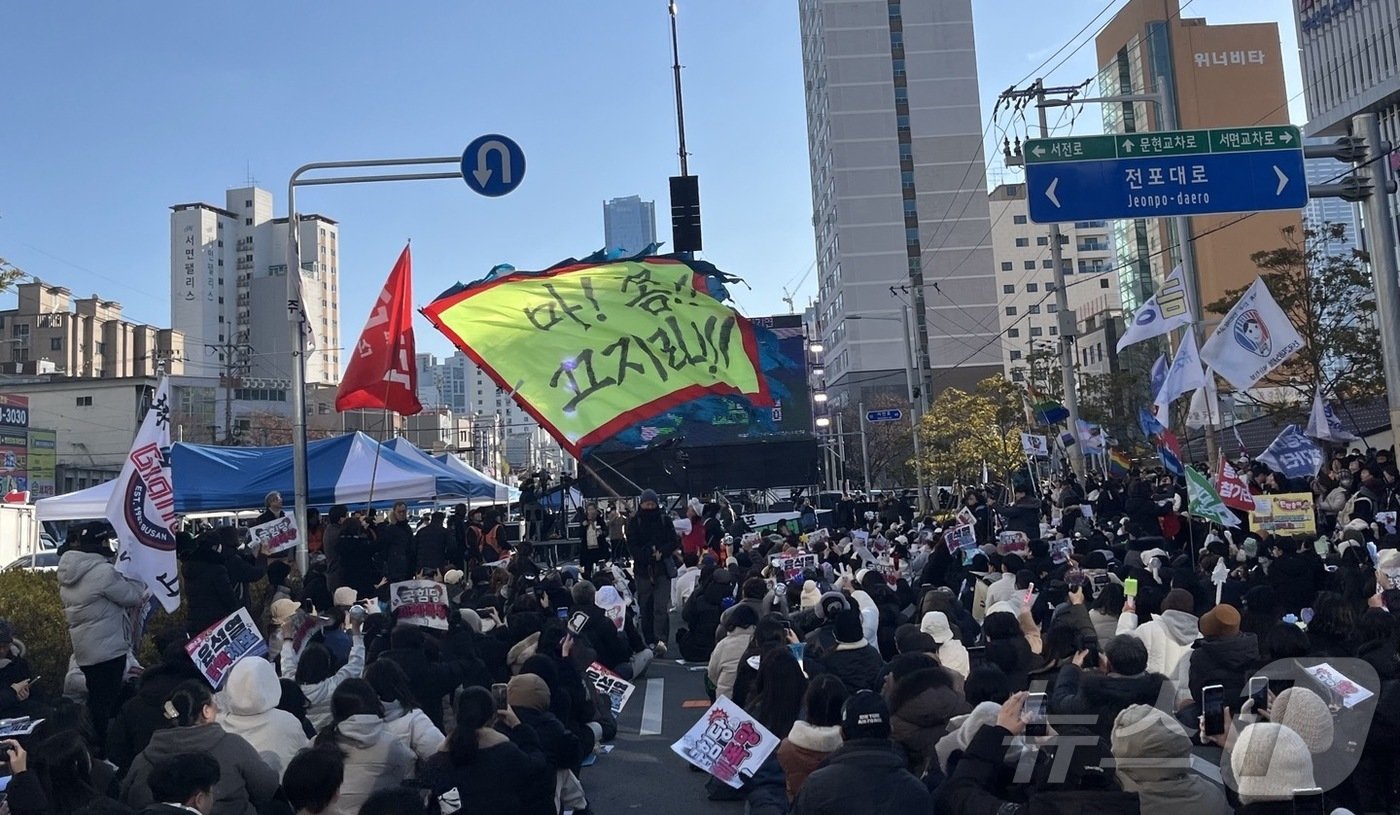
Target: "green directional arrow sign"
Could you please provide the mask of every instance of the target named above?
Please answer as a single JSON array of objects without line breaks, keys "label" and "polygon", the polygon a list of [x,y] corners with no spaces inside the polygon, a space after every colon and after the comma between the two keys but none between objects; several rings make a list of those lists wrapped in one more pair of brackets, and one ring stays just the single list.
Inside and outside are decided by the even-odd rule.
[{"label": "green directional arrow sign", "polygon": [[1028,140],[1024,143],[1023,153],[1026,164],[1038,164],[1180,155],[1181,156],[1278,150],[1303,149],[1299,128],[1289,125],[1266,125],[1124,134],[1111,134]]}]

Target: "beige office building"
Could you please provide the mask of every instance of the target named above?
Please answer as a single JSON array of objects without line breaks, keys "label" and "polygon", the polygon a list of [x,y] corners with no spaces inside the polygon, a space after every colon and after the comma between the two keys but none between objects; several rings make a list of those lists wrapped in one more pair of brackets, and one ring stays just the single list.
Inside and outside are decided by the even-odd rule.
[{"label": "beige office building", "polygon": [[3,373],[10,375],[56,374],[76,378],[109,378],[154,376],[161,367],[173,374],[183,373],[186,356],[183,332],[123,320],[121,303],[95,295],[74,300],[69,289],[35,280],[17,285],[18,302],[16,308],[0,311],[0,360],[4,360]]}]

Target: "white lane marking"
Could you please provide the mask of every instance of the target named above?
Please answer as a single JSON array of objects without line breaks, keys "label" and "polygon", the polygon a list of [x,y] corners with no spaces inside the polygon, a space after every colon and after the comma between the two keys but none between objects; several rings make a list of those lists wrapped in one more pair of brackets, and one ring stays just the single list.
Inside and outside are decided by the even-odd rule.
[{"label": "white lane marking", "polygon": [[639,735],[660,735],[662,731],[665,680],[661,678],[652,678],[647,680],[645,688],[645,695]]}]

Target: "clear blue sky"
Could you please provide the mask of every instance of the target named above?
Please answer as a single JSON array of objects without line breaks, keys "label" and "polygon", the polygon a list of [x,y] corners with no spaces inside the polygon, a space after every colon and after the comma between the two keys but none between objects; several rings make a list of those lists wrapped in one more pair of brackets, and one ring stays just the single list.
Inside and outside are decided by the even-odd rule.
[{"label": "clear blue sky", "polygon": [[[121,301],[130,320],[168,324],[168,206],[199,199],[222,205],[224,190],[252,179],[274,192],[281,215],[288,174],[304,161],[458,153],[473,136],[494,131],[514,137],[528,154],[528,173],[520,190],[502,199],[482,199],[451,180],[304,190],[301,210],[323,212],[342,223],[342,343],[351,344],[406,237],[414,240],[416,305],[502,261],[533,269],[602,247],[602,200],[635,193],[658,202],[659,232],[669,239],[666,178],[677,170],[666,0],[533,1],[403,4],[349,0],[330,4],[254,2],[240,4],[5,3],[0,9],[5,127],[0,139],[0,256],[81,296],[94,292]],[[691,171],[700,174],[707,258],[752,284],[734,291],[748,314],[783,312],[782,287],[795,285],[813,263],[811,212],[796,0],[680,0]],[[1023,77],[1104,8],[1107,0],[975,0],[984,120],[998,91]],[[1290,0],[1193,0],[1183,14],[1219,22],[1280,21],[1291,96],[1300,90]],[[1090,44],[1047,79],[1069,85],[1095,73]],[[448,343],[419,318],[419,350],[449,353]],[[816,291],[810,274],[799,289],[798,308]],[[1293,102],[1294,121],[1302,121],[1302,97]],[[1079,129],[1098,121],[1086,111]]]}]

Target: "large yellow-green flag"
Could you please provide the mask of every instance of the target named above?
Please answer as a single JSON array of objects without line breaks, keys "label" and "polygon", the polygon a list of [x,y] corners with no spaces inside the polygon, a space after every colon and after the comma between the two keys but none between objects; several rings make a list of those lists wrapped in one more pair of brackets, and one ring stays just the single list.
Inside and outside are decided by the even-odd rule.
[{"label": "large yellow-green flag", "polygon": [[751,323],[710,293],[712,279],[719,290],[722,275],[710,265],[667,257],[648,257],[610,262],[579,262],[538,272],[512,272],[448,291],[422,310],[426,317],[505,389],[573,455],[632,425],[706,394],[741,394],[760,406],[773,403],[760,367],[757,344]]}]

